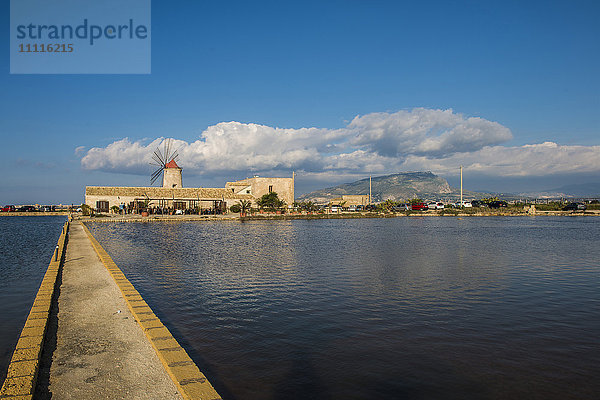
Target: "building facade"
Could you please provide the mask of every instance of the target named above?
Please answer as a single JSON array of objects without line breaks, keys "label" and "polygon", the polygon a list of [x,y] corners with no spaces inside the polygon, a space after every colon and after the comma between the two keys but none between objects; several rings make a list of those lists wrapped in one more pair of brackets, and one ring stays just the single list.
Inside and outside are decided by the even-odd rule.
[{"label": "building facade", "polygon": [[355,206],[360,205],[365,206],[369,204],[369,195],[343,195],[340,197],[329,200],[329,205],[342,206],[346,207],[351,206]]},{"label": "building facade", "polygon": [[271,178],[254,176],[253,178],[249,178],[233,182],[227,182],[225,187],[237,195],[252,195],[254,199],[254,202],[265,194],[276,192],[279,199],[285,201],[286,205],[292,206],[295,198],[294,189],[294,178]]},{"label": "building facade", "polygon": [[224,188],[183,188],[181,169],[173,160],[165,165],[163,180],[163,187],[109,187],[87,186],[85,190],[85,204],[98,212],[110,212],[114,206],[124,210],[131,211],[146,209],[153,210],[192,210],[196,212],[208,211],[221,213],[242,200],[250,201],[255,208],[256,202],[265,194],[276,192],[281,200],[285,201],[287,205],[292,205],[294,201],[294,178],[267,178],[255,177],[233,182],[227,182]]}]

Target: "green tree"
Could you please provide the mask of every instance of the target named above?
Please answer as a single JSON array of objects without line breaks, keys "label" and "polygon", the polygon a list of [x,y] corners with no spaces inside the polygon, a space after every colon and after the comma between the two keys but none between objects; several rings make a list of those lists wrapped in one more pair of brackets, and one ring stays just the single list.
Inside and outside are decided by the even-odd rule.
[{"label": "green tree", "polygon": [[284,206],[285,202],[279,199],[276,192],[272,192],[262,196],[258,201],[257,199],[257,205],[262,209],[275,210],[280,208]]},{"label": "green tree", "polygon": [[383,203],[382,204],[382,208],[383,208],[389,211],[390,210],[399,203],[390,199],[388,199]]},{"label": "green tree", "polygon": [[310,212],[314,211],[317,208],[315,203],[311,201],[307,201],[299,203],[299,207],[303,210]]},{"label": "green tree", "polygon": [[93,214],[93,210],[86,204],[82,204],[81,206],[82,214],[85,216],[89,216]]},{"label": "green tree", "polygon": [[483,203],[490,204],[490,203],[495,201],[499,201],[499,198],[497,197],[491,197],[487,198],[482,198],[481,200]]},{"label": "green tree", "polygon": [[115,205],[111,206],[111,209],[113,213],[118,214],[120,211],[119,207]]},{"label": "green tree", "polygon": [[230,207],[230,211],[234,213],[239,213],[241,210],[241,208],[239,204],[235,204]]},{"label": "green tree", "polygon": [[420,198],[414,198],[410,200],[410,204],[422,203],[424,201]]}]

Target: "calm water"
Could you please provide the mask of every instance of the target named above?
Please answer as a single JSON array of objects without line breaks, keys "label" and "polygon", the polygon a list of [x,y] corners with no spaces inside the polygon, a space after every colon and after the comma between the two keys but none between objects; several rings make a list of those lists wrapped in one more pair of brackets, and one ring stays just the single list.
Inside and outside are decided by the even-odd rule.
[{"label": "calm water", "polygon": [[39,217],[0,217],[0,382],[4,380],[10,359],[40,284],[46,271],[66,218],[62,216],[41,216]]},{"label": "calm water", "polygon": [[226,399],[515,399],[594,399],[600,394],[600,218],[427,218],[300,221],[92,224],[94,234]]}]

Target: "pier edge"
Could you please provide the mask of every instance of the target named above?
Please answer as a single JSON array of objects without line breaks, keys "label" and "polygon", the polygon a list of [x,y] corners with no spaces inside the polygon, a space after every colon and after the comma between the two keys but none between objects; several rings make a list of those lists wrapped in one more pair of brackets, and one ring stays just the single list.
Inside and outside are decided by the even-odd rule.
[{"label": "pier edge", "polygon": [[70,216],[63,226],[61,233],[47,269],[17,343],[10,362],[6,378],[0,390],[0,398],[5,398],[29,400],[33,398],[37,382],[41,358],[53,300],[56,293],[57,278],[64,263],[65,252],[68,241],[68,233],[71,220]]},{"label": "pier edge", "polygon": [[157,354],[159,359],[183,398],[191,400],[221,400],[220,396],[205,376],[156,315],[108,254],[91,233],[85,223],[81,224],[99,258],[117,285],[129,309]]}]

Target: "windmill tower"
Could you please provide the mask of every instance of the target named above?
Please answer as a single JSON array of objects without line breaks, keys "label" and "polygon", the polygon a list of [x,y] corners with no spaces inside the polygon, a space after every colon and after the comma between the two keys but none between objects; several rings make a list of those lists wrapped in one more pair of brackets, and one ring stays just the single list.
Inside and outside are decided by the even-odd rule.
[{"label": "windmill tower", "polygon": [[151,186],[162,174],[163,180],[162,186],[165,188],[179,188],[183,187],[182,182],[182,168],[177,165],[176,160],[179,156],[176,150],[172,152],[171,145],[171,139],[168,139],[163,142],[163,149],[162,153],[159,147],[156,149],[152,157],[153,161],[151,164],[158,167],[153,173],[151,177]]}]

